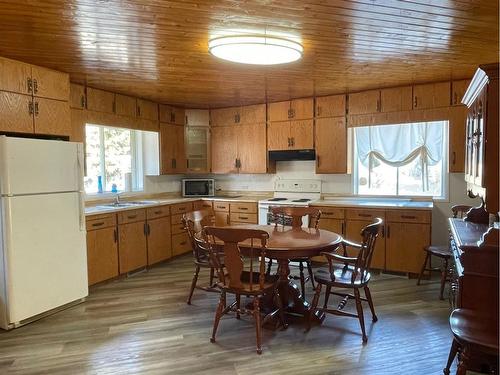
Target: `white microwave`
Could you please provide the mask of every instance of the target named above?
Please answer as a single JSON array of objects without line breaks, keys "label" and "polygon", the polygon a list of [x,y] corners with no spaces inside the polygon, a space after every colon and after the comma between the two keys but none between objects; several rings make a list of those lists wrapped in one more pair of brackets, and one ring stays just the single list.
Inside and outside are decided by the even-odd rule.
[{"label": "white microwave", "polygon": [[182,195],[185,197],[209,197],[214,196],[215,192],[215,179],[182,179]]}]

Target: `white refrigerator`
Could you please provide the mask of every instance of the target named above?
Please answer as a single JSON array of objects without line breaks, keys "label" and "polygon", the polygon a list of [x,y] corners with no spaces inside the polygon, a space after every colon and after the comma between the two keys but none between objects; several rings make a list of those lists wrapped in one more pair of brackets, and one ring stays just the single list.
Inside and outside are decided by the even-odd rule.
[{"label": "white refrigerator", "polygon": [[83,181],[83,147],[81,143],[0,136],[0,328],[7,329],[14,328],[41,317],[66,305],[80,301],[88,294],[86,248],[86,234],[84,210]]}]

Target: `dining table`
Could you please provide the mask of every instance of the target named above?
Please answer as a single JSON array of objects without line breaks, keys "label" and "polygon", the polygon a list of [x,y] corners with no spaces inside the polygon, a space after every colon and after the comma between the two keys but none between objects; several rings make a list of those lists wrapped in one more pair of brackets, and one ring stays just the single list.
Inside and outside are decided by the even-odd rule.
[{"label": "dining table", "polygon": [[[303,320],[309,316],[310,309],[310,305],[301,294],[300,289],[289,277],[290,273],[290,260],[300,258],[309,258],[320,255],[321,252],[332,252],[339,246],[342,240],[342,236],[336,233],[323,229],[309,228],[305,227],[293,228],[291,226],[275,225],[236,224],[227,227],[263,230],[269,234],[266,249],[266,257],[277,261],[279,278],[278,290],[282,301],[286,319],[289,323],[295,320]],[[324,319],[324,314],[311,314],[312,321],[320,322]],[[250,241],[246,242],[239,243],[240,251],[245,255],[245,249],[250,247]],[[273,303],[272,298],[263,299],[263,310],[268,305],[270,310]]]}]

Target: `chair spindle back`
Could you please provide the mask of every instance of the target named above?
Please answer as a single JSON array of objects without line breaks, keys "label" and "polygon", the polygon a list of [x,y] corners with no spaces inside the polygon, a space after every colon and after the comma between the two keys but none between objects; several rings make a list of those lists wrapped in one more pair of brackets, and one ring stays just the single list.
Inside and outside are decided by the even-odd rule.
[{"label": "chair spindle back", "polygon": [[369,270],[375,248],[376,240],[378,236],[381,225],[382,227],[383,220],[380,218],[376,218],[374,222],[368,225],[361,230],[361,234],[362,240],[361,247],[359,251],[352,276],[352,282],[354,282],[359,275],[363,281]]},{"label": "chair spindle back", "polygon": [[205,209],[190,212],[183,215],[182,220],[184,227],[188,234],[189,239],[192,247],[193,254],[195,261],[200,262],[208,262],[208,254],[207,249],[199,246],[199,241],[196,241],[196,234],[202,231],[203,227],[215,224],[215,215],[213,209]]},{"label": "chair spindle back", "polygon": [[302,218],[305,216],[309,216],[309,226],[318,229],[321,212],[319,209],[312,207],[302,207],[280,206],[270,207],[270,211],[273,216],[273,220],[276,226],[280,224],[284,225],[287,218],[291,218],[291,226],[294,228],[298,228],[302,227]]}]

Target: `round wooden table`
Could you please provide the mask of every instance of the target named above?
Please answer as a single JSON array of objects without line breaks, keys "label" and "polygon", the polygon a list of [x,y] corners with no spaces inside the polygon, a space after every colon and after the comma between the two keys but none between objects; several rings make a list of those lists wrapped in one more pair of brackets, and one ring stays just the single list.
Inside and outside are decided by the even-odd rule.
[{"label": "round wooden table", "polygon": [[[236,228],[257,229],[266,231],[269,235],[269,239],[267,245],[266,256],[277,260],[279,267],[280,282],[279,291],[287,316],[306,317],[310,308],[309,303],[302,298],[300,290],[294,283],[289,280],[290,269],[289,266],[290,259],[303,258],[310,258],[318,255],[322,252],[335,250],[343,239],[339,234],[322,229],[306,228],[295,228],[278,225],[259,225],[239,224],[230,226]],[[245,242],[241,242],[239,247],[243,253],[245,249]],[[314,320],[322,320],[323,316],[315,316]],[[264,301],[264,306],[269,303],[273,303],[271,301]]]}]

